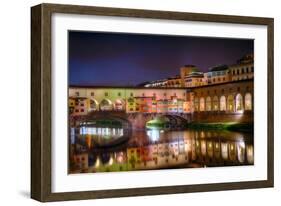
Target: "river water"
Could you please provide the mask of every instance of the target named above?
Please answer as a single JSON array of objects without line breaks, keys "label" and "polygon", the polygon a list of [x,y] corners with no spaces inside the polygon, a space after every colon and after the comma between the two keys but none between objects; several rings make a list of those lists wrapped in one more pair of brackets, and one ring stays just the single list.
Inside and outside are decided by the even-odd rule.
[{"label": "river water", "polygon": [[184,168],[210,167],[227,166],[250,165],[254,164],[253,134],[247,133],[224,131],[195,130],[171,131],[156,129],[128,131],[121,128],[107,128],[82,127],[78,128],[71,128],[70,133],[69,162],[69,173],[82,173],[105,172],[161,169]]}]

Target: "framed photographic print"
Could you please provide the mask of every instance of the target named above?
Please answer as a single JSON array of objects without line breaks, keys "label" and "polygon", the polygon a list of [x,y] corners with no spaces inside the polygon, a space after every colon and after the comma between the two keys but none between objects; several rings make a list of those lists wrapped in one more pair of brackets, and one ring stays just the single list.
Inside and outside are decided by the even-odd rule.
[{"label": "framed photographic print", "polygon": [[128,9],[49,4],[41,4],[31,8],[31,29],[32,41],[31,50],[32,90],[31,107],[32,113],[31,144],[31,197],[42,202],[68,200],[179,193],[242,189],[273,187],[273,19],[267,18]]}]

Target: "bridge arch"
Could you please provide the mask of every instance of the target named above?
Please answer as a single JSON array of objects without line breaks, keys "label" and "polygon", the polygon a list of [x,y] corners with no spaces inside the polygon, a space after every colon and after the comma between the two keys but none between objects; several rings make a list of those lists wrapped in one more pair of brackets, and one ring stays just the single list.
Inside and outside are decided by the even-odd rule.
[{"label": "bridge arch", "polygon": [[99,106],[98,101],[94,99],[90,99],[89,102],[89,111],[98,111],[99,110]]},{"label": "bridge arch", "polygon": [[200,111],[205,111],[205,101],[204,97],[201,97],[200,100]]},{"label": "bridge arch", "polygon": [[243,111],[244,107],[243,109],[243,98],[241,94],[239,93],[238,93],[235,98],[235,110],[236,112],[240,112]]},{"label": "bridge arch", "polygon": [[211,111],[212,109],[211,101],[211,97],[209,95],[206,99],[206,104],[205,108],[206,106],[206,111]]},{"label": "bridge arch", "polygon": [[107,99],[103,99],[100,103],[100,107],[99,107],[101,111],[109,111],[113,110],[114,106],[113,108],[113,102],[112,104],[111,100]]},{"label": "bridge arch", "polygon": [[234,111],[234,98],[232,94],[230,94],[229,96],[228,94],[227,101],[227,111],[232,112]]},{"label": "bridge arch", "polygon": [[245,110],[252,110],[252,97],[251,92],[250,94],[249,92],[245,94]]},{"label": "bridge arch", "polygon": [[214,96],[213,99],[212,110],[214,111],[218,111],[219,107],[219,105],[218,96]]},{"label": "bridge arch", "polygon": [[220,99],[220,111],[226,111],[226,97],[225,96],[221,96]]}]

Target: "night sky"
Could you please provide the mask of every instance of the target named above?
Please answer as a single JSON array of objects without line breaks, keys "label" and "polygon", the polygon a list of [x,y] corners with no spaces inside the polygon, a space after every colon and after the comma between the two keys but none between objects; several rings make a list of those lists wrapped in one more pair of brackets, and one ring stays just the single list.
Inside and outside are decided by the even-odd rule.
[{"label": "night sky", "polygon": [[214,38],[202,38],[182,36],[168,36],[132,34],[108,33],[84,32],[79,32],[69,31],[69,85],[115,86],[133,86],[143,82],[161,79],[179,74],[179,68],[184,65],[191,64],[196,65],[201,71],[206,72],[210,67],[221,64],[233,64],[245,54],[253,53],[254,44],[253,40],[224,39]]}]

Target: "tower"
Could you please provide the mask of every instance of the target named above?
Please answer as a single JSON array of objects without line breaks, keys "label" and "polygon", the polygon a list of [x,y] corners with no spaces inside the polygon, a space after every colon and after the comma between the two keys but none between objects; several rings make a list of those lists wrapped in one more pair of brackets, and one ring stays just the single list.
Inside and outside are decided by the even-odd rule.
[{"label": "tower", "polygon": [[183,88],[185,85],[185,77],[189,75],[193,72],[198,72],[198,68],[194,65],[184,65],[184,66],[180,68],[181,85]]}]

